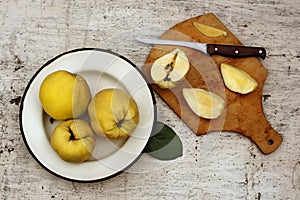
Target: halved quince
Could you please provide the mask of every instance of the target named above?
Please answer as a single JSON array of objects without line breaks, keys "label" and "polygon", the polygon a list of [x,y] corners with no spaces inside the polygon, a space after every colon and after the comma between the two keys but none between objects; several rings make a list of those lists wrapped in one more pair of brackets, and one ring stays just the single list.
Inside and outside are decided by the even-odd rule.
[{"label": "halved quince", "polygon": [[223,63],[221,65],[221,73],[226,87],[232,91],[237,92],[242,94],[246,94],[252,92],[258,85],[256,81],[248,74],[242,70],[227,64]]},{"label": "halved quince", "polygon": [[188,58],[187,57],[183,51],[179,49],[176,49],[171,52],[155,60],[151,68],[151,76],[154,82],[160,86],[162,88],[171,88],[175,87],[178,81],[182,80],[188,71],[190,67]]},{"label": "halved quince", "polygon": [[194,25],[200,32],[209,37],[213,37],[226,36],[227,34],[227,32],[217,28],[210,26],[195,22],[193,22]]},{"label": "halved quince", "polygon": [[203,89],[197,88],[184,88],[183,91],[183,95],[187,103],[193,112],[199,116],[200,117],[208,119],[214,119],[220,116],[223,111],[225,106],[225,102],[221,97],[216,94],[212,92],[207,91]]}]

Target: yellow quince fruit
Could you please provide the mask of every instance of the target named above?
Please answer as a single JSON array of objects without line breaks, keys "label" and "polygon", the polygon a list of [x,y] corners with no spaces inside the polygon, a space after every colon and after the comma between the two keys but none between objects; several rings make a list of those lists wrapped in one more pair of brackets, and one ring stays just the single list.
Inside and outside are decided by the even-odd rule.
[{"label": "yellow quince fruit", "polygon": [[79,163],[85,161],[89,158],[93,151],[95,146],[95,135],[88,123],[82,120],[67,120],[69,121],[64,121],[58,124],[54,130],[51,136],[51,145],[53,148],[62,159],[66,161],[71,162]]},{"label": "yellow quince fruit", "polygon": [[183,51],[179,49],[176,49],[171,52],[155,60],[151,68],[151,76],[154,82],[160,86],[162,88],[172,88],[176,86],[177,82],[178,82],[184,78],[188,71],[190,67],[188,58],[187,57]]},{"label": "yellow quince fruit", "polygon": [[207,91],[203,89],[197,88],[184,88],[183,91],[183,95],[188,105],[194,113],[200,117],[208,119],[214,119],[220,116],[223,111],[225,106],[225,102],[221,97],[216,94],[212,92]]},{"label": "yellow quince fruit", "polygon": [[114,139],[125,138],[129,136],[133,132],[137,126],[139,122],[139,112],[138,107],[134,99],[128,94],[124,91],[120,89],[115,89],[111,88],[109,89],[104,89],[97,93],[91,102],[88,107],[88,112],[90,117],[91,125],[96,134],[100,135],[104,135],[110,139]]},{"label": "yellow quince fruit", "polygon": [[48,115],[54,119],[59,120],[65,120],[78,117],[84,113],[91,99],[91,95],[89,87],[85,79],[79,75],[71,73],[67,71],[63,70],[59,70],[52,73],[47,76],[43,81],[40,87],[39,94],[40,101],[44,110]]},{"label": "yellow quince fruit", "polygon": [[208,37],[212,37],[213,39],[213,37],[226,36],[227,34],[227,32],[217,28],[210,26],[195,22],[193,22],[194,25],[197,29],[198,30],[202,33]]},{"label": "yellow quince fruit", "polygon": [[220,67],[221,69],[221,73],[226,87],[232,91],[243,94],[246,94],[252,92],[258,85],[258,83],[248,74],[242,70],[227,64],[223,63],[222,63]]}]

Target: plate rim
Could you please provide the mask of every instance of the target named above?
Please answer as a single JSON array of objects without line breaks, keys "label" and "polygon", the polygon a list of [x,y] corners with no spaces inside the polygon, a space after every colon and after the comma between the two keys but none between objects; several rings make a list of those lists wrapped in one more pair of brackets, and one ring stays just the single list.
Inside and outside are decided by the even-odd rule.
[{"label": "plate rim", "polygon": [[154,125],[157,119],[157,109],[155,97],[154,92],[145,76],[142,72],[142,70],[137,67],[132,61],[125,57],[111,50],[100,48],[93,48],[85,47],[83,48],[79,48],[70,50],[57,55],[49,60],[40,67],[39,68],[30,79],[26,86],[24,91],[20,102],[19,115],[19,125],[23,141],[25,144],[27,149],[36,162],[43,168],[50,173],[55,176],[65,180],[73,182],[86,183],[90,183],[102,181],[112,178],[121,174],[131,167],[137,160],[139,160],[143,153],[143,149],[141,152],[130,164],[115,173],[105,177],[89,180],[82,180],[70,178],[64,176],[54,172],[42,163],[35,155],[31,149],[26,139],[23,127],[23,120],[22,120],[24,105],[24,101],[28,91],[36,77],[41,71],[53,62],[59,58],[65,55],[77,52],[84,51],[98,51],[108,53],[120,58],[129,63],[141,76],[144,80],[147,85],[148,89],[150,93],[153,106],[153,122],[151,130],[150,137],[153,133],[153,129]]}]

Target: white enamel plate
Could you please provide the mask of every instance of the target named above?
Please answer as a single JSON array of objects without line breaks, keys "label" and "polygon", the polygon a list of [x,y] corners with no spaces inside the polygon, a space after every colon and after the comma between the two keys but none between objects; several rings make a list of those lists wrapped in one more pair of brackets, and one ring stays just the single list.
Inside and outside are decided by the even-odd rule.
[{"label": "white enamel plate", "polygon": [[[20,126],[24,141],[29,151],[39,164],[52,173],[62,178],[73,181],[86,182],[98,181],[112,177],[124,171],[132,165],[140,156],[151,134],[152,128],[156,118],[156,109],[153,94],[138,68],[131,62],[127,59],[115,53],[101,49],[94,49],[84,48],[82,49],[76,49],[59,55],[49,61],[40,68],[32,78],[27,86],[22,99],[20,109]],[[50,142],[50,138],[52,131],[60,121],[53,122],[43,111],[39,98],[39,89],[42,82],[47,75],[58,70],[65,70],[70,72],[79,74],[85,78],[89,86],[93,96],[102,89],[109,88],[119,88],[128,92],[136,101],[139,109],[140,119],[138,126],[127,140],[110,140],[97,136],[96,146],[89,160],[79,164],[75,163],[66,162],[61,159],[52,148]],[[87,116],[83,115],[82,118],[88,120]]]}]

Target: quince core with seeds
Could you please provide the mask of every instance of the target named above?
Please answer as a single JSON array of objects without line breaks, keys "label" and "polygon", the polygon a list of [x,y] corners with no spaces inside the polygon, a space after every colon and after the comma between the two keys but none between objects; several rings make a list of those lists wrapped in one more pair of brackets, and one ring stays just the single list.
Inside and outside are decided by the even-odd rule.
[{"label": "quince core with seeds", "polygon": [[188,58],[187,57],[184,52],[180,49],[176,49],[171,52],[155,60],[151,68],[151,77],[155,83],[159,85],[162,88],[171,88],[175,87],[178,82],[184,78],[188,71],[190,67]]}]

